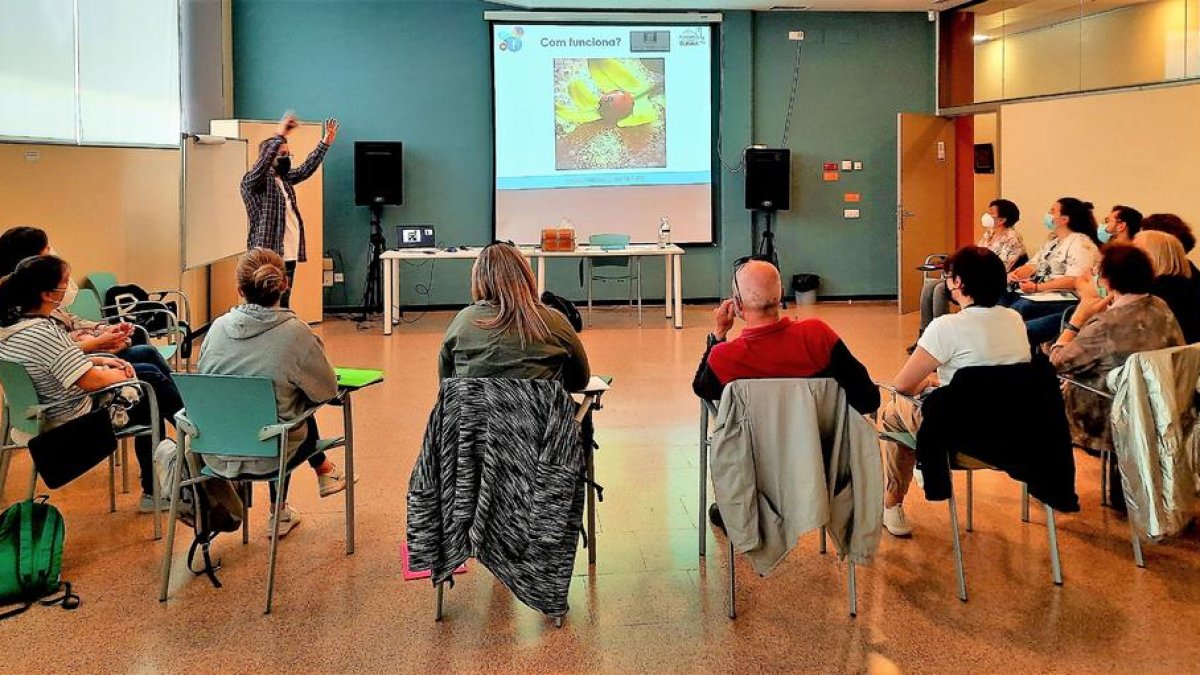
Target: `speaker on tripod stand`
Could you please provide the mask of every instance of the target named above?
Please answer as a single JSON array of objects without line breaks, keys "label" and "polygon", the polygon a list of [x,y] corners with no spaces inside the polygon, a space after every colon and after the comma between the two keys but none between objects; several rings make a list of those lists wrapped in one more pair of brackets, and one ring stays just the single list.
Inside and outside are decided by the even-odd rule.
[{"label": "speaker on tripod stand", "polygon": [[[753,146],[746,149],[744,155],[745,177],[745,207],[751,211],[751,229],[754,258],[770,262],[782,273],[775,244],[773,228],[776,212],[790,209],[791,176],[790,171],[790,150]],[[761,214],[765,220],[765,227],[759,233],[759,218]],[[786,308],[786,294],[781,290],[782,305]]]},{"label": "speaker on tripod stand", "polygon": [[354,159],[355,205],[370,207],[369,263],[364,287],[362,305],[364,318],[371,313],[383,311],[383,300],[381,257],[386,247],[386,240],[382,228],[382,218],[383,206],[403,205],[402,143],[391,141],[356,141]]}]

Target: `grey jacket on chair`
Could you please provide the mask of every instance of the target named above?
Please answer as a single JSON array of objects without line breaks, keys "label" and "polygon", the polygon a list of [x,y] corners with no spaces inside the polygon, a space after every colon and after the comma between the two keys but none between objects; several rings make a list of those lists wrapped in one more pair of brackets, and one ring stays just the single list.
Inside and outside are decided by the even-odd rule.
[{"label": "grey jacket on chair", "polygon": [[431,413],[422,449],[409,479],[407,535],[411,570],[431,570],[433,583],[453,582],[453,570],[474,555],[525,604],[551,616],[561,616],[568,611],[567,597],[582,523],[585,456],[579,426],[574,417],[577,405],[558,381],[478,378],[449,378],[442,380],[438,401]]},{"label": "grey jacket on chair", "polygon": [[874,426],[848,406],[845,394],[834,379],[796,379],[741,380],[730,383],[721,398],[712,439],[711,471],[715,496],[730,540],[737,551],[747,554],[759,575],[766,575],[785,558],[801,534],[825,525],[836,545],[839,556],[857,564],[870,563],[878,545],[882,520],[883,488],[881,458]]},{"label": "grey jacket on chair", "polygon": [[1123,366],[1109,373],[1107,383],[1110,390],[1115,391],[1111,419],[1113,438],[1129,514],[1138,532],[1154,540],[1177,534],[1191,519],[1200,481],[1200,429],[1197,424],[1196,396],[1200,388],[1200,344],[1131,354]]}]

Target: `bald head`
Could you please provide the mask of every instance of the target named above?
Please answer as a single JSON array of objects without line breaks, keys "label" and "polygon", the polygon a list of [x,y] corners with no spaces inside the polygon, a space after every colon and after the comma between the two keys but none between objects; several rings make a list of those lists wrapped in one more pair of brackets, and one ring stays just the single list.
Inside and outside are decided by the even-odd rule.
[{"label": "bald head", "polygon": [[739,292],[743,311],[764,312],[777,310],[781,302],[781,278],[778,270],[768,262],[752,259],[736,271],[737,292]]}]

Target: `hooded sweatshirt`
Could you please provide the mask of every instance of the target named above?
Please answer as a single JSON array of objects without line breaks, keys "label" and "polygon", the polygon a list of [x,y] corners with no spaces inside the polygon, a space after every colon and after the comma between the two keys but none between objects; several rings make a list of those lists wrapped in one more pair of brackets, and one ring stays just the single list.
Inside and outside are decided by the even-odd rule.
[{"label": "hooded sweatshirt", "polygon": [[[273,381],[279,420],[295,419],[312,406],[332,399],[337,393],[336,375],[325,353],[321,339],[291,310],[248,304],[234,308],[214,321],[203,342],[199,356],[198,371],[203,374],[231,375],[268,378]],[[205,459],[214,471],[229,477],[241,473],[262,474],[277,469],[275,460]],[[307,434],[305,426],[301,425],[289,433],[288,456],[292,456]]]}]

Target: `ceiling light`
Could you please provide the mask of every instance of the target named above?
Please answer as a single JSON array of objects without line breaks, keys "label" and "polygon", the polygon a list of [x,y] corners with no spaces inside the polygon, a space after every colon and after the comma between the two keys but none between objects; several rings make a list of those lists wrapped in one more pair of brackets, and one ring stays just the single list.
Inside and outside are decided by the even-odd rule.
[{"label": "ceiling light", "polygon": [[983,34],[976,34],[972,36],[972,42],[978,44],[986,42],[992,39],[990,36]]}]

